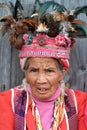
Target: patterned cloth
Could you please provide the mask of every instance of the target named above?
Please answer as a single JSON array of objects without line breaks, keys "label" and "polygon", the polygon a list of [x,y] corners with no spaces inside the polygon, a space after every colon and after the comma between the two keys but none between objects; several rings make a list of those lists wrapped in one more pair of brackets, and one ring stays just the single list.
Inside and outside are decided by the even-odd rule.
[{"label": "patterned cloth", "polygon": [[[61,62],[64,67],[68,68],[69,66],[69,62],[68,62],[70,51],[71,45],[72,47],[72,42],[70,38],[62,34],[60,34],[55,37],[50,37],[45,34],[37,34],[37,36],[34,36],[32,41],[31,44],[24,44],[22,48],[19,51],[20,62],[22,69],[24,65],[24,63],[23,59],[30,57],[42,57],[53,58],[60,59]],[[26,33],[25,37],[22,37],[26,40],[25,41],[27,40]]]}]

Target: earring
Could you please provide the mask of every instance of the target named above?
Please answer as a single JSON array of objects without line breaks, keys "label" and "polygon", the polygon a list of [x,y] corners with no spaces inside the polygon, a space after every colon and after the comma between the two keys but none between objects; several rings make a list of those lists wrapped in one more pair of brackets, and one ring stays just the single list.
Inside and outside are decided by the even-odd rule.
[{"label": "earring", "polygon": [[65,93],[65,84],[64,80],[61,80],[60,83],[61,89],[61,93],[64,97]]},{"label": "earring", "polygon": [[22,86],[24,90],[26,90],[27,82],[25,77],[22,81]]}]

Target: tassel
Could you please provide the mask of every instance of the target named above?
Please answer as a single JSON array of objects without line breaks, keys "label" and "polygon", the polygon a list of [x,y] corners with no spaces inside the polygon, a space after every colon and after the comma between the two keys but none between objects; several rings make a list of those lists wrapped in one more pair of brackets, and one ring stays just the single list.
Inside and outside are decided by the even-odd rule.
[{"label": "tassel", "polygon": [[61,80],[60,83],[61,88],[61,92],[62,96],[66,95],[65,92],[65,84],[64,80]]},{"label": "tassel", "polygon": [[27,91],[26,86],[27,88],[27,82],[25,77],[22,81],[22,84],[23,90]]}]

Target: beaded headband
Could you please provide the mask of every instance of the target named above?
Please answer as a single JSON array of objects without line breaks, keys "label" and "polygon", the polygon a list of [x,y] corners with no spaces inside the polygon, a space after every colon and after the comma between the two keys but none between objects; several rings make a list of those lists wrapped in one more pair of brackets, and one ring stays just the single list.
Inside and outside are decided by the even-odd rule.
[{"label": "beaded headband", "polygon": [[[67,37],[61,34],[58,35],[54,38],[52,38],[48,36],[45,34],[40,33],[38,34],[36,35],[38,36],[34,36],[31,41],[31,44],[29,40],[28,34],[24,34],[23,37],[23,38],[26,44],[27,41],[28,43],[29,41],[29,45],[25,44],[19,51],[19,56],[21,59],[25,58],[30,57],[43,57],[54,58],[59,59],[63,59],[65,60],[61,61],[63,66],[65,66],[67,68],[69,67],[69,63],[68,62],[70,50],[71,42],[70,38]],[[21,60],[21,64],[22,64],[22,60]]]},{"label": "beaded headband", "polygon": [[[35,36],[32,38],[32,42],[31,43],[30,42],[28,46],[27,44],[23,45],[23,47],[19,50],[20,54],[19,52],[19,57],[22,57],[20,58],[25,57],[36,56],[47,57],[62,58],[68,59],[69,57],[70,47],[71,41],[68,37],[64,37],[64,35],[60,34],[54,38],[49,37],[45,34],[37,34],[37,36]],[[29,39],[26,39],[26,35],[27,35],[26,33],[23,37],[23,38],[25,42]]]}]

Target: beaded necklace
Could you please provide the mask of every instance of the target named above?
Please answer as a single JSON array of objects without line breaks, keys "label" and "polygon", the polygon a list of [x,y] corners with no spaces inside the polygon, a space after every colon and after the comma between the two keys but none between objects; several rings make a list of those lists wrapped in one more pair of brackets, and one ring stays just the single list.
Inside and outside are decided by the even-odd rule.
[{"label": "beaded necklace", "polygon": [[[63,96],[60,95],[56,100],[54,104],[54,111],[53,115],[52,122],[50,130],[58,130],[58,128],[64,116],[64,100]],[[37,130],[43,130],[42,127],[41,121],[40,118],[39,112],[36,106],[34,101],[32,99],[32,113],[35,119]]]}]

